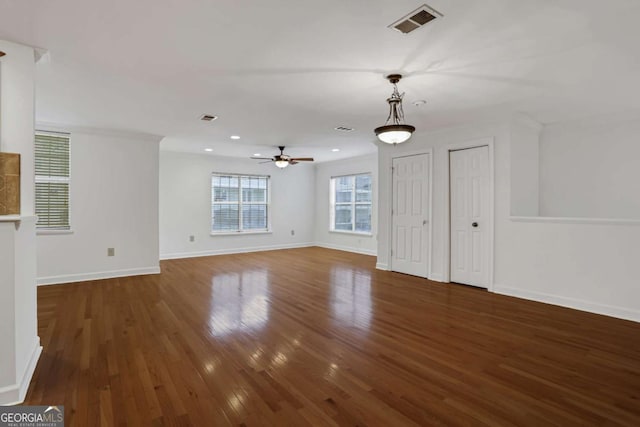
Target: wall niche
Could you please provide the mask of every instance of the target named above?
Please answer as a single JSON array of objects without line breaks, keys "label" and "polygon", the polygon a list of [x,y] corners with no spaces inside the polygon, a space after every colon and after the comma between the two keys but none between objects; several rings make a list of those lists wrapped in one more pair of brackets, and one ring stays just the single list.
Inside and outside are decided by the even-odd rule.
[{"label": "wall niche", "polygon": [[16,215],[20,214],[20,155],[13,153],[0,153],[0,215]]}]

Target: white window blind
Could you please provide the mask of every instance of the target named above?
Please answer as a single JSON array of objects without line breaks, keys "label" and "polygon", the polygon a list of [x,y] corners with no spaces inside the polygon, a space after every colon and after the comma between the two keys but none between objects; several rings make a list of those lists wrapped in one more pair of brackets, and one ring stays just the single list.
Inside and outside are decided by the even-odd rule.
[{"label": "white window blind", "polygon": [[269,231],[269,215],[270,187],[269,176],[261,176],[213,173],[212,178],[212,233],[255,231]]},{"label": "white window blind", "polygon": [[331,178],[330,189],[331,187],[331,222],[330,227],[331,231],[341,231],[371,234],[372,194],[372,175],[368,173],[348,176],[343,176]]},{"label": "white window blind", "polygon": [[70,226],[69,219],[69,189],[70,181],[69,148],[70,135],[65,133],[58,133],[37,131],[35,135],[35,174],[36,196],[36,213],[38,217],[37,229],[69,230]]}]

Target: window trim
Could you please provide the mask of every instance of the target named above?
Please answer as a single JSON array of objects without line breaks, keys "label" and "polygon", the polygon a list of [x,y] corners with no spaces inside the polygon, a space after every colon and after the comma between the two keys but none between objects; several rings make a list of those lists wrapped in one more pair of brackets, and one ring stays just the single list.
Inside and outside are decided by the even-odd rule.
[{"label": "window trim", "polygon": [[[272,233],[271,222],[271,175],[237,173],[217,172],[212,172],[210,178],[210,226],[210,235],[213,236],[259,234],[268,234]],[[213,230],[213,222],[214,218],[213,209],[215,203],[213,199],[213,183],[212,181],[214,176],[233,176],[239,178],[238,216],[238,220],[239,230],[223,230],[217,231]],[[242,230],[242,207],[244,203],[242,200],[242,192],[241,179],[244,177],[251,177],[266,178],[267,184],[266,217],[267,215],[266,229],[254,229]],[[247,205],[256,204],[261,205],[266,203],[245,202]],[[228,202],[223,203],[219,202],[216,204],[231,204]]]},{"label": "window trim", "polygon": [[[39,227],[36,219],[36,235],[58,235],[73,234],[72,221],[72,176],[73,174],[71,161],[72,151],[72,133],[61,129],[54,130],[45,128],[39,128],[34,130],[34,149],[35,147],[35,139],[38,134],[60,135],[68,137],[68,148],[69,154],[68,158],[69,176],[65,181],[67,183],[68,191],[67,203],[68,205],[68,226],[64,228]],[[34,164],[34,192],[36,183],[39,182],[35,171],[35,151],[33,160]],[[34,212],[36,211],[35,206],[36,202],[34,197]],[[46,181],[41,181],[40,182],[52,182],[56,180]]]},{"label": "window trim", "polygon": [[[373,236],[373,201],[374,191],[373,172],[361,172],[359,173],[347,174],[331,176],[329,182],[329,207],[330,211],[329,218],[329,232],[333,233],[353,235],[364,236]],[[336,193],[335,186],[336,179],[346,177],[354,177],[354,184],[352,192],[353,196],[352,201],[348,203],[335,203],[335,197]],[[339,230],[335,229],[335,207],[337,204],[342,205],[350,205],[352,208],[352,230]],[[355,177],[369,175],[371,178],[371,202],[357,202],[355,195],[356,190],[355,181]],[[355,208],[359,205],[367,205],[371,206],[371,210],[370,231],[359,231],[355,230]]]}]

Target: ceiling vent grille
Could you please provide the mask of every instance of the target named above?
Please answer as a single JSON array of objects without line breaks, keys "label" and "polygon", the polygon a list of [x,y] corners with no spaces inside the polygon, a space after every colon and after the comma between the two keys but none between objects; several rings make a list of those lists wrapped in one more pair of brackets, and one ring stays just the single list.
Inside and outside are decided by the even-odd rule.
[{"label": "ceiling vent grille", "polygon": [[346,132],[350,132],[354,130],[354,129],[349,127],[343,126],[340,126],[333,128],[337,131]]},{"label": "ceiling vent grille", "polygon": [[425,4],[406,15],[387,27],[398,31],[402,33],[407,34],[423,26],[439,17],[444,17],[441,13],[429,6]]},{"label": "ceiling vent grille", "polygon": [[200,120],[210,122],[216,120],[218,117],[214,115],[211,115],[205,114],[200,117]]}]

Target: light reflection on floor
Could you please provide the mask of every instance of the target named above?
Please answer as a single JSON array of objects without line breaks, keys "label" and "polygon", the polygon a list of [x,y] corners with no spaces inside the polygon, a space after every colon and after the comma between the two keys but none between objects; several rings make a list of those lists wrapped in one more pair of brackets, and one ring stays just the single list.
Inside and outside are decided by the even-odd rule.
[{"label": "light reflection on floor", "polygon": [[212,286],[209,327],[213,336],[222,337],[232,332],[257,330],[265,326],[269,318],[269,301],[268,297],[270,290],[268,270],[254,270],[240,273],[232,273],[218,274],[212,278]]},{"label": "light reflection on floor", "polygon": [[347,268],[339,266],[334,266],[331,270],[331,298],[334,317],[341,322],[343,326],[351,326],[365,329],[369,329],[372,316],[371,281],[371,273],[366,270],[356,270],[352,268]]}]

